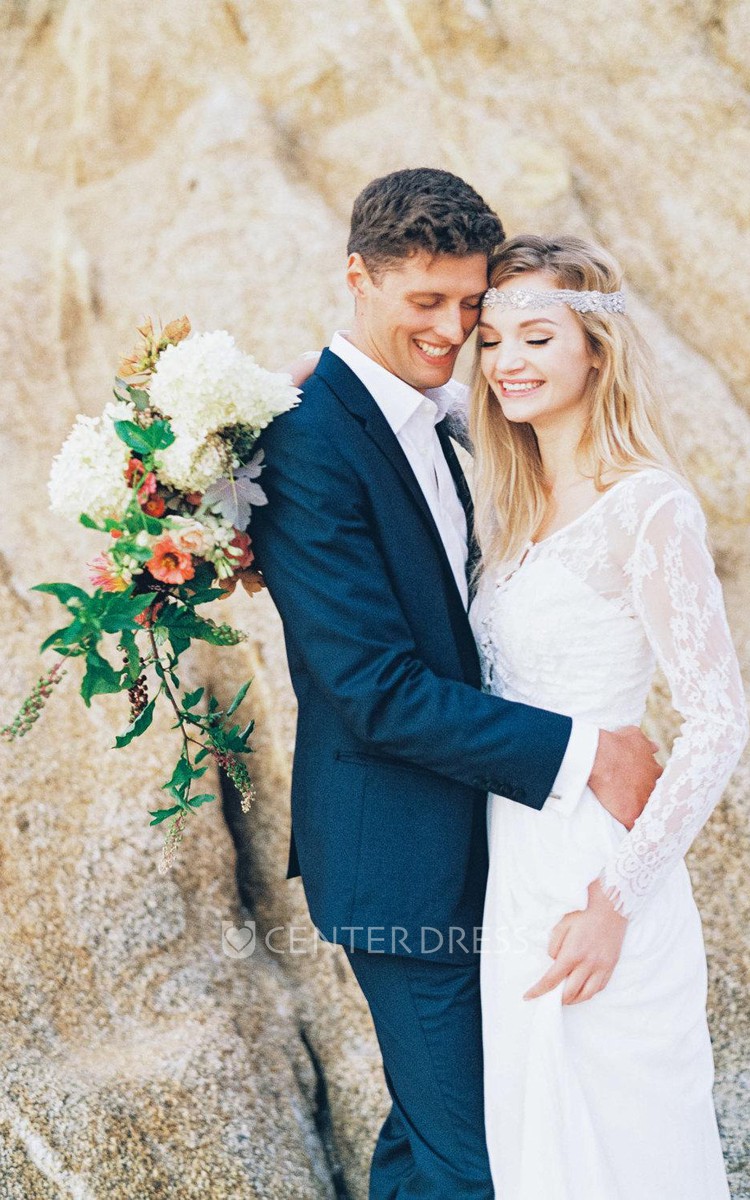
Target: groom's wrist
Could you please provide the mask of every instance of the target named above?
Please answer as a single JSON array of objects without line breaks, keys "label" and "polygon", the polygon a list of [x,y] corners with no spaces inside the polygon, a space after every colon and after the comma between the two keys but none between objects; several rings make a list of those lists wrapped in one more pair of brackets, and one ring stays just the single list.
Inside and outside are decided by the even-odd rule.
[{"label": "groom's wrist", "polygon": [[578,803],[585,790],[592,772],[597,755],[599,736],[599,728],[584,721],[574,720],[567,748],[559,770],[554,782],[546,805],[566,815],[570,815]]}]

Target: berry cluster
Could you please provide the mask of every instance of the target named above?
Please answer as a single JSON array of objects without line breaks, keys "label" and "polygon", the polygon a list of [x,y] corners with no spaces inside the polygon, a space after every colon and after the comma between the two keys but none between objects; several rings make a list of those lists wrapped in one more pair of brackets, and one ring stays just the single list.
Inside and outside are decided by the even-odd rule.
[{"label": "berry cluster", "polygon": [[186,811],[182,809],[171,820],[162,850],[162,857],[158,868],[159,874],[166,874],[174,864],[177,850],[183,838],[187,817]]},{"label": "berry cluster", "polygon": [[55,684],[59,683],[66,672],[62,669],[63,660],[61,658],[45,675],[41,677],[23,703],[11,724],[0,727],[0,737],[7,741],[12,741],[24,736],[38,719],[45,704]]},{"label": "berry cluster", "polygon": [[147,706],[149,700],[147,680],[145,673],[142,673],[136,681],[128,690],[128,695],[130,703],[130,721],[132,725]]},{"label": "berry cluster", "polygon": [[233,628],[226,623],[218,624],[207,619],[207,623],[211,625],[213,629],[211,640],[214,644],[221,645],[235,645],[245,640],[247,635]]},{"label": "berry cluster", "polygon": [[236,755],[229,751],[214,750],[214,756],[220,769],[224,771],[234,785],[241,797],[241,808],[243,812],[249,812],[251,805],[256,797],[255,789],[244,763]]}]

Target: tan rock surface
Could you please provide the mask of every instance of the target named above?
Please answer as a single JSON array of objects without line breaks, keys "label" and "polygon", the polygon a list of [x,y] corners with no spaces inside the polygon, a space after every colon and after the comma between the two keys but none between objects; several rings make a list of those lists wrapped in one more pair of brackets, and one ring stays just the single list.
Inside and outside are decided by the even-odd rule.
[{"label": "tan rock surface", "polygon": [[[42,483],[76,411],[96,412],[109,392],[113,365],[143,313],[190,314],[196,328],[227,327],[268,366],[325,339],[349,317],[341,273],[350,200],[369,177],[405,165],[441,165],[463,173],[499,208],[509,228],[584,230],[608,243],[623,260],[642,324],[657,348],[677,436],[709,514],[732,623],[745,666],[750,665],[750,624],[745,597],[750,576],[750,379],[747,356],[750,124],[747,90],[750,7],[746,0],[608,0],[588,6],[483,0],[294,0],[286,6],[255,0],[115,4],[114,0],[13,0],[0,8],[0,201],[2,452],[8,486],[0,538],[6,654],[0,714],[8,714],[35,675],[34,648],[50,627],[56,605],[26,590],[41,578],[77,578],[97,539],[51,522]],[[13,752],[3,747],[1,998],[0,1196],[28,1200],[56,1197],[365,1197],[368,1156],[386,1101],[368,1015],[337,951],[304,941],[309,922],[300,885],[285,883],[289,763],[294,717],[277,616],[266,596],[227,606],[251,639],[241,651],[197,655],[190,670],[223,697],[254,673],[245,708],[256,716],[258,803],[246,818],[226,799],[230,836],[217,804],[199,814],[173,875],[158,876],[159,836],[144,823],[171,758],[161,728],[136,751],[109,753],[124,716],[117,700],[77,707],[74,667],[39,729]],[[747,1109],[750,981],[747,803],[750,781],[745,764],[691,856],[711,964],[710,1010],[718,1067],[717,1099],[736,1198],[750,1197]],[[258,950],[248,959],[222,954],[221,922],[257,921]],[[654,729],[674,729],[660,690],[653,703]],[[284,952],[291,926],[307,953]]]}]

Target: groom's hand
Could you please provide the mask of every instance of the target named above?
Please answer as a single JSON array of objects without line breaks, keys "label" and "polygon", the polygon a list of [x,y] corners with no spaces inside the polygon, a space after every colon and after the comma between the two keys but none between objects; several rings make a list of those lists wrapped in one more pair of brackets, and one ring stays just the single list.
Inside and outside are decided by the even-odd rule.
[{"label": "groom's hand", "polygon": [[607,985],[619,958],[629,920],[619,914],[604,892],[597,879],[588,888],[589,899],[587,909],[566,914],[552,930],[548,951],[555,963],[535,985],[525,993],[524,1000],[534,999],[552,990],[566,979],[562,1000],[562,1004],[573,1004],[588,1000]]},{"label": "groom's hand", "polygon": [[654,756],[659,747],[647,738],[638,727],[628,726],[615,731],[600,731],[597,753],[588,784],[604,808],[628,829],[631,829],[644,808],[662,771]]},{"label": "groom's hand", "polygon": [[300,388],[314,372],[321,356],[321,351],[306,351],[292,362],[280,368],[278,373],[287,374],[291,377],[293,386]]}]

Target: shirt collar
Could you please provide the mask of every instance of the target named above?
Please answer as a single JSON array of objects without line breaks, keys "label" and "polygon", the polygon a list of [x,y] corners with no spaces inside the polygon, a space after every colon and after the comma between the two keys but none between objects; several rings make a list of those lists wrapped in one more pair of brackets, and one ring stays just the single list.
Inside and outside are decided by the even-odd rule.
[{"label": "shirt collar", "polygon": [[365,386],[375,400],[393,432],[398,435],[410,419],[421,409],[429,413],[431,424],[437,424],[445,416],[451,403],[451,398],[441,394],[441,389],[437,389],[426,395],[415,389],[370,358],[348,340],[347,331],[337,331],[332,338],[329,349],[346,363]]}]

